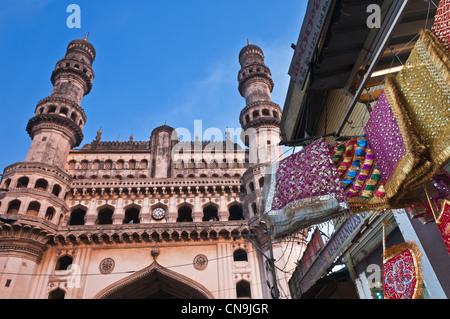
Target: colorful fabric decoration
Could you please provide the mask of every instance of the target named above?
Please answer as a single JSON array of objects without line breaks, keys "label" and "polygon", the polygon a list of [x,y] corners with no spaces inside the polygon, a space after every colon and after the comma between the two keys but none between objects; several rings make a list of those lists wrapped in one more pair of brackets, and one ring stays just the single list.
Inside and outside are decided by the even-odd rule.
[{"label": "colorful fabric decoration", "polygon": [[303,228],[307,227],[313,224],[328,220],[336,216],[348,213],[348,204],[343,190],[340,186],[340,180],[335,165],[332,160],[329,150],[322,137],[299,152],[284,159],[272,167],[273,172],[270,178],[266,178],[267,193],[265,207],[264,218],[270,221],[274,228],[274,238],[292,234]]},{"label": "colorful fabric decoration", "polygon": [[420,264],[421,253],[418,247],[412,242],[406,242],[388,249],[384,252],[383,265],[383,281],[384,299],[417,299],[422,297],[422,282]]},{"label": "colorful fabric decoration", "polygon": [[450,128],[448,124],[450,99],[450,63],[443,47],[432,33],[428,30],[421,30],[419,39],[416,44],[403,68],[395,78],[391,75],[387,75],[384,91],[377,103],[364,129],[380,169],[381,179],[385,186],[387,200],[392,207],[399,207],[404,196],[422,185],[437,173],[450,158],[450,144],[447,139],[450,134]]},{"label": "colorful fabric decoration", "polygon": [[443,202],[441,213],[436,221],[439,230],[442,237],[448,253],[450,256],[450,202],[448,199]]},{"label": "colorful fabric decoration", "polygon": [[392,76],[387,76],[384,90],[374,107],[369,119],[364,128],[366,134],[380,170],[380,178],[385,188],[387,201],[392,205],[397,204],[399,200],[406,192],[406,186],[417,167],[422,166],[430,165],[425,155],[426,148],[421,139],[414,129],[410,116],[406,110],[406,102],[395,81]]},{"label": "colorful fabric decoration", "polygon": [[390,207],[386,204],[384,186],[380,181],[381,175],[369,144],[365,135],[355,138],[337,145],[331,150],[331,154],[341,180],[341,186],[344,191],[351,209],[353,213],[363,211],[384,209]]},{"label": "colorful fabric decoration", "polygon": [[416,44],[403,68],[394,79],[406,102],[405,108],[411,119],[415,131],[419,133],[427,147],[427,154],[430,164],[415,168],[415,176],[409,181],[408,189],[412,189],[421,185],[435,175],[445,164],[450,158],[450,145],[448,137],[450,136],[450,126],[448,122],[450,115],[450,59],[448,54],[432,32],[428,30],[421,30],[419,39]]},{"label": "colorful fabric decoration", "polygon": [[435,16],[435,21],[432,27],[432,31],[446,49],[448,51],[450,51],[450,0],[440,0]]}]

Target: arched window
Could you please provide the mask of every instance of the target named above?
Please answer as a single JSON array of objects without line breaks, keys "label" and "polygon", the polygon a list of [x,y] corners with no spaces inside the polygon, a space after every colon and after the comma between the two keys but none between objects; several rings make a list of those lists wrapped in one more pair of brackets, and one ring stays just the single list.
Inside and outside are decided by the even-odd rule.
[{"label": "arched window", "polygon": [[58,288],[54,290],[49,294],[48,300],[49,299],[65,299],[65,293],[62,289]]},{"label": "arched window", "polygon": [[252,207],[253,214],[256,215],[258,214],[257,207],[256,203],[252,203],[251,207]]},{"label": "arched window", "polygon": [[253,182],[250,182],[249,184],[249,188],[250,192],[254,192],[255,189],[254,186]]},{"label": "arched window", "polygon": [[243,210],[241,206],[237,205],[234,205],[229,208],[229,219],[230,221],[235,220],[243,220],[244,218],[243,214]]},{"label": "arched window", "polygon": [[255,110],[252,115],[253,116],[253,120],[254,119],[259,117],[259,111],[257,110]]},{"label": "arched window", "polygon": [[49,114],[57,112],[56,111],[56,106],[54,105],[50,105],[52,106],[49,106],[48,112]]},{"label": "arched window", "polygon": [[46,191],[46,190],[48,186],[48,182],[44,179],[40,179],[36,181],[35,186],[34,188],[37,189],[41,190]]},{"label": "arched window", "polygon": [[211,205],[210,206],[206,206],[203,210],[203,217],[202,221],[217,221],[218,219],[218,211],[216,207]]},{"label": "arched window", "polygon": [[140,223],[139,215],[140,211],[139,209],[135,207],[130,207],[132,208],[128,208],[125,212],[125,217],[123,221],[123,224],[136,224]]},{"label": "arched window", "polygon": [[52,207],[48,207],[45,214],[45,219],[51,221],[53,218],[55,213],[55,209]]},{"label": "arched window", "polygon": [[69,163],[69,167],[68,165],[69,170],[74,170],[76,166],[76,162],[75,160],[71,160]]},{"label": "arched window", "polygon": [[131,169],[135,169],[136,167],[136,161],[134,160],[130,160],[128,164],[128,168]]},{"label": "arched window", "polygon": [[106,160],[108,161],[105,161],[104,165],[104,169],[107,170],[113,169],[112,168],[112,161],[110,160]]},{"label": "arched window", "polygon": [[240,280],[236,285],[236,292],[237,298],[248,299],[252,298],[251,297],[251,290],[250,283],[244,280]]},{"label": "arched window", "polygon": [[52,194],[56,196],[60,196],[59,195],[62,189],[61,188],[58,184],[55,184],[52,191]]},{"label": "arched window", "polygon": [[264,177],[261,177],[258,182],[259,183],[259,187],[262,188],[264,187]]},{"label": "arched window", "polygon": [[124,167],[124,161],[122,160],[118,160],[116,165],[116,169],[123,169]]},{"label": "arched window", "polygon": [[267,109],[263,109],[262,111],[262,115],[266,116],[270,116],[270,111]]},{"label": "arched window", "polygon": [[14,200],[9,203],[7,211],[7,214],[17,214],[21,205],[21,202],[18,200]]},{"label": "arched window", "polygon": [[68,267],[73,264],[73,259],[72,257],[68,255],[63,255],[65,256],[61,256],[57,261],[55,268],[55,270],[67,270]]},{"label": "arched window", "polygon": [[99,160],[95,160],[92,165],[92,169],[94,170],[98,170],[100,167],[100,162]]},{"label": "arched window", "polygon": [[191,222],[193,221],[192,214],[192,210],[190,207],[186,206],[183,206],[178,209],[178,215],[177,222]]},{"label": "arched window", "polygon": [[237,262],[242,261],[248,261],[247,254],[247,252],[246,251],[242,249],[237,249],[233,254],[233,261]]},{"label": "arched window", "polygon": [[145,169],[148,168],[148,161],[146,160],[141,160],[140,163],[140,167],[141,169]]},{"label": "arched window", "polygon": [[25,177],[20,177],[22,178],[18,179],[17,186],[17,188],[25,188],[27,187],[29,182],[29,178]]},{"label": "arched window", "polygon": [[86,210],[79,208],[77,209],[76,209],[71,212],[70,219],[68,225],[74,226],[77,225],[83,225],[85,224],[85,220]]},{"label": "arched window", "polygon": [[60,114],[64,114],[66,117],[68,113],[68,109],[66,107],[62,107],[60,110]]},{"label": "arched window", "polygon": [[9,179],[5,180],[4,184],[3,182],[3,187],[4,189],[8,189],[10,185],[11,181],[11,179],[7,178]]},{"label": "arched window", "polygon": [[36,216],[40,213],[39,212],[41,205],[39,202],[35,201],[34,201],[30,203],[27,210],[27,215]]},{"label": "arched window", "polygon": [[81,163],[81,169],[86,170],[88,169],[88,162],[87,160],[83,160]]},{"label": "arched window", "polygon": [[99,225],[103,225],[112,224],[113,222],[112,218],[113,214],[113,210],[109,208],[104,208],[98,212],[98,216],[96,224]]}]

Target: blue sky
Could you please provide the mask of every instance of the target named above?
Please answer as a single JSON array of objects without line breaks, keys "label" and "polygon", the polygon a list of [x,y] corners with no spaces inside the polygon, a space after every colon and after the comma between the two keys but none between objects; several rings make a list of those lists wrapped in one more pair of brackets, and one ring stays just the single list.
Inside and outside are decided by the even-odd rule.
[{"label": "blue sky", "polygon": [[[2,75],[0,79],[0,108],[1,112],[0,139],[0,170],[13,163],[24,161],[31,141],[25,129],[38,101],[50,95],[52,88],[50,77],[57,61],[64,57],[68,43],[73,39],[82,38],[89,32],[89,40],[98,52],[93,67],[96,76],[91,93],[83,99],[82,105],[88,117],[84,132],[83,145],[94,140],[97,130],[102,127],[102,141],[126,141],[133,134],[135,140],[148,140],[152,130],[165,122],[174,128],[183,127],[194,133],[194,120],[202,120],[203,131],[211,127],[223,128],[239,128],[238,115],[246,103],[237,90],[238,53],[248,40],[263,49],[275,83],[272,100],[283,107],[289,81],[288,70],[293,53],[290,44],[296,43],[303,19],[307,0],[240,0],[219,1],[215,0],[129,0],[90,1],[74,0],[0,0],[0,60],[2,64]],[[68,4],[79,4],[81,11],[81,29],[71,29],[66,26]]]}]

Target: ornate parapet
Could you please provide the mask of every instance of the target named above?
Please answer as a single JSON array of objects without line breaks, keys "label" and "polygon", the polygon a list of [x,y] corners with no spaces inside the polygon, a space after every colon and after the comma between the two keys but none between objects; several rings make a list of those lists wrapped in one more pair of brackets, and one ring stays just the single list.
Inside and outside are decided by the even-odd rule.
[{"label": "ornate parapet", "polygon": [[21,258],[25,258],[37,263],[40,263],[43,254],[46,249],[46,246],[56,233],[56,227],[51,223],[36,217],[30,216],[20,216],[0,215],[2,222],[0,222],[0,256],[16,257]]},{"label": "ornate parapet", "polygon": [[52,244],[63,246],[92,245],[112,245],[150,243],[159,245],[186,242],[201,242],[225,240],[233,240],[249,233],[249,230],[247,221],[218,221],[216,222],[194,222],[155,224],[110,225],[70,226],[60,227],[58,232],[54,237]]}]

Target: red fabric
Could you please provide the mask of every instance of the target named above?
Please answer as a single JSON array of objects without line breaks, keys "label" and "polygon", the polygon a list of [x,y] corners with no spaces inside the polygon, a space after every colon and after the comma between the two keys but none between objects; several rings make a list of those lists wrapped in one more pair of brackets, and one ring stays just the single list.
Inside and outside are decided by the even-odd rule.
[{"label": "red fabric", "polygon": [[450,255],[450,203],[448,200],[444,203],[441,214],[439,217],[437,224],[445,245],[447,249],[448,254]]},{"label": "red fabric", "polygon": [[432,31],[437,37],[444,46],[448,52],[450,49],[450,0],[441,0],[438,7],[437,11],[435,15],[435,21],[433,26]]},{"label": "red fabric", "polygon": [[385,261],[383,265],[383,281],[384,295],[385,299],[412,299],[417,288],[418,288],[416,276],[417,271],[414,260],[414,254],[410,249],[406,249]]}]

